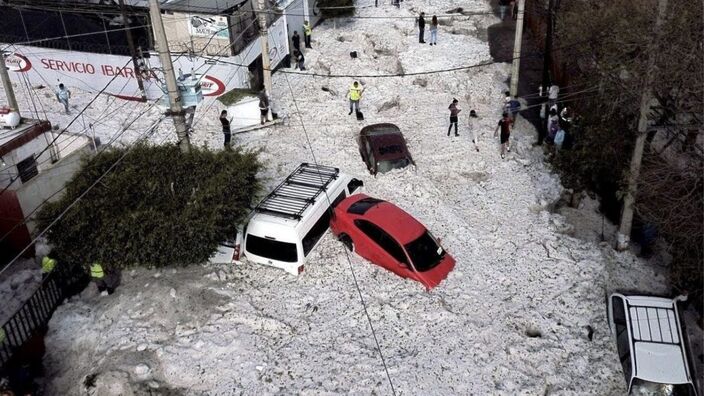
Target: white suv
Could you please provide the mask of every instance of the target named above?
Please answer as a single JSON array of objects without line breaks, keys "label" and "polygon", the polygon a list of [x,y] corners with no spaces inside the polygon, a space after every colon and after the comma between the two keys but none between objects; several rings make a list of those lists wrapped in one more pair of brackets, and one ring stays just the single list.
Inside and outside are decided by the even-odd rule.
[{"label": "white suv", "polygon": [[697,396],[692,366],[677,304],[681,301],[685,301],[686,297],[669,298],[640,296],[630,296],[614,293],[609,297],[608,306],[609,324],[617,345],[618,352],[630,395]]}]

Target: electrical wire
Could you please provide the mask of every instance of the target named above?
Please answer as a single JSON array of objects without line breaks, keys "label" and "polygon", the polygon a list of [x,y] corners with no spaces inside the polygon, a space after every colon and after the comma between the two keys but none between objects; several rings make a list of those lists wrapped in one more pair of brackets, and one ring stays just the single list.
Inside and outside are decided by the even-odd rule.
[{"label": "electrical wire", "polygon": [[[128,129],[132,125],[145,114],[154,107],[155,107],[159,100],[157,100],[135,117],[134,117],[130,123],[123,127],[122,127],[120,132],[113,135],[108,143],[102,146],[101,150],[90,160],[94,161],[98,156],[104,152],[114,144],[118,138],[122,136]],[[23,219],[21,223],[17,223],[12,229],[4,234],[0,239],[0,243],[3,241],[13,232],[19,227],[27,223],[31,219],[32,215],[55,196],[59,193],[63,191],[68,187],[68,183],[65,183],[62,187],[47,198],[26,216]],[[58,168],[65,165],[59,165],[54,168]],[[90,162],[89,164],[85,166],[90,166]]]},{"label": "electrical wire", "polygon": [[[25,248],[0,271],[0,275],[9,268],[16,261],[40,238],[52,227],[93,188],[119,164],[135,146],[134,144],[124,151],[126,152],[121,156],[82,193],[72,202],[43,230],[35,237],[30,242]],[[163,116],[156,121],[141,135],[140,139],[147,137],[156,130],[156,127],[166,118]]]},{"label": "electrical wire", "polygon": [[[362,293],[350,258],[346,248],[343,245],[342,249],[344,250],[353,278],[357,290],[374,339],[393,395],[395,396],[396,392],[388,368],[386,361],[377,336]],[[289,90],[295,107],[298,114],[302,129],[303,129],[307,143],[311,153],[313,161],[317,167],[319,166],[309,137],[306,130],[302,115],[296,101],[295,95],[287,75],[285,75]],[[329,205],[332,205],[330,198],[325,190],[324,192]]]},{"label": "electrical wire", "polygon": [[[70,126],[77,120],[79,116],[83,114],[90,106],[108,87],[117,77],[118,75],[117,73],[91,100],[70,122],[53,140],[53,141],[37,154],[37,158],[38,157],[45,152],[54,144],[63,133],[67,131]],[[7,186],[4,187],[0,192],[0,196],[9,189],[9,187],[21,176],[19,175],[11,179]],[[132,61],[130,58],[123,67],[128,66],[126,65]]]}]

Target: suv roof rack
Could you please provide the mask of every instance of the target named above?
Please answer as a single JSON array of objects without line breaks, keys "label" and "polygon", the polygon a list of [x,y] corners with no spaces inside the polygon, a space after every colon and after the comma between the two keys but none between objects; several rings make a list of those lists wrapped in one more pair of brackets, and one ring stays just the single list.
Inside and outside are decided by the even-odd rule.
[{"label": "suv roof rack", "polygon": [[300,220],[304,211],[315,202],[317,197],[327,188],[328,184],[339,176],[339,168],[317,165],[306,163],[302,163],[281,183],[254,208],[255,212],[271,214]]}]

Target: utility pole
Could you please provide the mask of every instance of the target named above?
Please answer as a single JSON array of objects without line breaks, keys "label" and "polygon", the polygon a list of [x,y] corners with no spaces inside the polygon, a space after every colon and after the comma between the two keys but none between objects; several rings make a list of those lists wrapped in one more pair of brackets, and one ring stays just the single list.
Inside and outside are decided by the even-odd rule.
[{"label": "utility pole", "polygon": [[132,58],[133,64],[133,68],[141,94],[143,102],[146,101],[146,94],[141,74],[137,60],[137,53],[135,48],[134,41],[130,27],[129,19],[127,15],[126,8],[123,0],[119,0],[119,2],[122,18],[123,18],[127,41],[130,50],[130,54]]},{"label": "utility pole", "polygon": [[525,0],[518,0],[518,11],[515,35],[512,70],[511,77],[510,96],[516,96],[518,92],[518,86],[521,50],[523,27]]},{"label": "utility pole", "polygon": [[181,98],[174,73],[172,61],[164,28],[159,4],[158,0],[150,0],[150,16],[154,33],[155,46],[159,54],[160,59],[167,88],[170,105],[170,115],[172,116],[178,139],[178,144],[182,152],[186,153],[190,152],[190,143],[183,110],[181,103]]},{"label": "utility pole", "polygon": [[0,51],[0,78],[2,82],[6,95],[9,107],[11,112],[17,112],[19,115],[19,109],[11,82],[9,77],[8,70],[5,63],[5,58],[4,54]]},{"label": "utility pole", "polygon": [[617,238],[617,250],[625,250],[629,248],[633,214],[633,208],[638,186],[638,181],[645,142],[647,136],[648,116],[652,99],[651,87],[654,79],[655,53],[659,39],[661,35],[661,29],[666,13],[668,0],[658,0],[658,12],[655,24],[655,35],[654,39],[650,41],[649,56],[646,72],[644,87],[641,95],[640,108],[640,113],[638,123],[636,141],[630,165],[630,169],[628,177],[628,187],[624,197],[623,210]]},{"label": "utility pole", "polygon": [[547,14],[547,23],[546,36],[544,48],[543,74],[542,77],[542,87],[546,90],[550,87],[550,69],[553,37],[554,17],[554,12],[555,4],[554,0],[549,0]]},{"label": "utility pole", "polygon": [[[260,32],[260,41],[262,57],[263,78],[265,93],[267,100],[271,101],[272,82],[271,77],[270,56],[269,58],[268,39],[267,16],[265,0],[257,0],[258,16]],[[267,120],[272,120],[270,109],[267,115]]]}]

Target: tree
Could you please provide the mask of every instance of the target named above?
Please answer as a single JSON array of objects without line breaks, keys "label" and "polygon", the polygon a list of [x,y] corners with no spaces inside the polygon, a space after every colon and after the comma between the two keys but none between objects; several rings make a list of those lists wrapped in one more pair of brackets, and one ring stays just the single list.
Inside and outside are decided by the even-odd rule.
[{"label": "tree", "polygon": [[580,91],[572,105],[582,116],[581,128],[576,135],[577,149],[557,156],[555,164],[571,186],[596,189],[607,201],[615,202],[625,187],[639,112],[639,98],[645,87],[649,56],[653,58],[656,77],[650,86],[653,98],[651,119],[642,172],[638,180],[640,186],[636,198],[636,213],[642,222],[654,224],[667,242],[673,257],[671,283],[675,290],[690,293],[702,312],[702,261],[704,252],[704,178],[701,143],[704,131],[701,110],[704,106],[704,69],[700,58],[704,46],[703,11],[701,5],[681,0],[669,0],[665,19],[659,36],[654,33],[658,0],[645,0],[635,3],[628,0],[613,0],[608,2],[564,2],[558,16],[558,39],[568,70],[572,70],[570,85],[574,86],[573,91]]},{"label": "tree", "polygon": [[151,146],[142,144],[128,149],[112,149],[84,162],[81,169],[68,185],[65,195],[59,201],[46,205],[39,214],[39,229],[44,229],[128,150],[125,158],[94,187],[49,230],[48,239],[61,259],[76,263],[88,263],[98,261],[109,267],[124,268],[134,266],[159,267],[169,265],[186,265],[205,261],[223,240],[234,235],[237,226],[246,214],[259,185],[255,177],[260,167],[255,153],[237,150],[216,152],[194,148],[189,154],[182,154],[175,145]]}]

